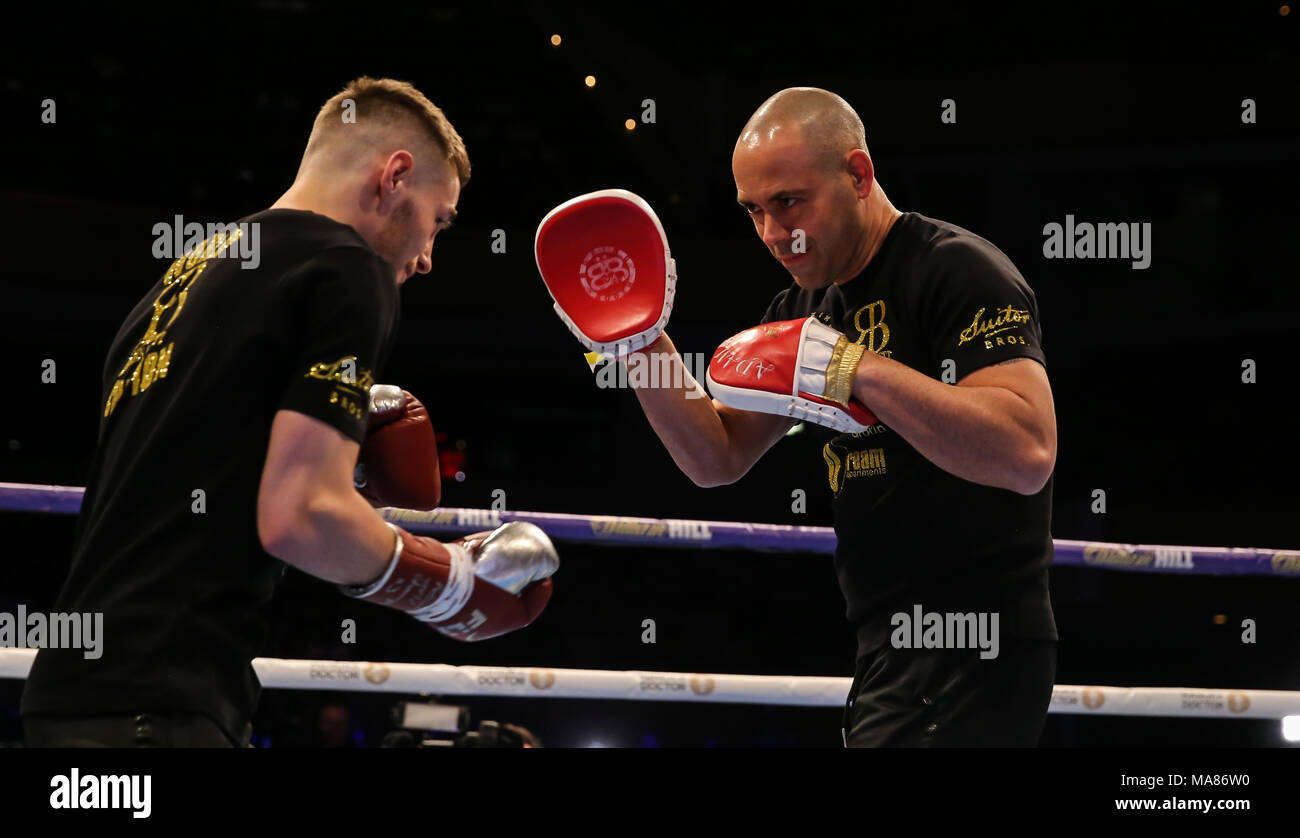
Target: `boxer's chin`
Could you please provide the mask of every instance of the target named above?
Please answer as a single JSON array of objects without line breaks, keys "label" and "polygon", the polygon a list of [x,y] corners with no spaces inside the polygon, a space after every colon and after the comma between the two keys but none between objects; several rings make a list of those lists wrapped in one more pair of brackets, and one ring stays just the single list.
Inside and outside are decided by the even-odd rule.
[{"label": "boxer's chin", "polygon": [[781,264],[794,280],[799,287],[810,290],[817,290],[824,287],[828,284],[821,275],[814,264],[810,254],[803,254],[793,259],[785,258],[780,259]]},{"label": "boxer's chin", "polygon": [[797,285],[801,288],[808,290],[819,290],[826,287],[831,283],[819,274],[803,270],[787,268]]}]

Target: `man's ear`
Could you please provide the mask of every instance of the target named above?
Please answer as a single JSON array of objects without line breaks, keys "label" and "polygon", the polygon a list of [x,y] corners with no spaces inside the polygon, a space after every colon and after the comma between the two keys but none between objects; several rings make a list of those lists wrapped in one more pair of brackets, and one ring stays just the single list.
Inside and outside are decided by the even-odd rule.
[{"label": "man's ear", "polygon": [[390,155],[381,175],[380,186],[382,195],[386,197],[395,193],[401,184],[405,183],[409,188],[409,181],[413,173],[414,160],[410,152],[403,150],[397,150]]},{"label": "man's ear", "polygon": [[870,157],[862,149],[853,149],[846,156],[846,165],[856,191],[861,198],[867,198],[874,187],[874,167]]}]

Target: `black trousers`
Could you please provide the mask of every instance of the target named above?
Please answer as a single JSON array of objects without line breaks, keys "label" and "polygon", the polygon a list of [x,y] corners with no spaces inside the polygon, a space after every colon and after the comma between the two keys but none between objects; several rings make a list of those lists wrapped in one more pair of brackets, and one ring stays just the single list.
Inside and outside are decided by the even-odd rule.
[{"label": "black trousers", "polygon": [[888,645],[859,659],[842,718],[845,747],[1036,747],[1041,734],[1053,690],[1056,667],[1056,642],[1049,640],[1022,640],[1003,638],[997,658],[981,659],[979,649],[896,649]]},{"label": "black trousers", "polygon": [[216,723],[203,714],[171,712],[109,715],[92,717],[28,716],[23,717],[24,738],[27,747],[72,748],[93,748],[97,747],[120,748],[143,747],[224,748],[247,746],[247,742],[237,743],[231,740]]}]

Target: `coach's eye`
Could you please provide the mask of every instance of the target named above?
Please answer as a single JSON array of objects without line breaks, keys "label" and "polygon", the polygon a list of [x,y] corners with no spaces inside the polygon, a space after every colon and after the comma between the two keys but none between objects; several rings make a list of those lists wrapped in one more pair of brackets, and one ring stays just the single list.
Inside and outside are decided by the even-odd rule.
[{"label": "coach's eye", "polygon": [[780,199],[783,202],[792,202],[784,204],[784,208],[788,209],[792,207],[794,202],[798,202],[798,199],[793,197],[787,197]]}]

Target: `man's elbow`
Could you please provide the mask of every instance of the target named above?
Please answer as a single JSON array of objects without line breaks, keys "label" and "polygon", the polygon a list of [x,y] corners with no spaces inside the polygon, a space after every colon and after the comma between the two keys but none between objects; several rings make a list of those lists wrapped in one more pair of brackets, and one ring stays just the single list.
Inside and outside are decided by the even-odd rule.
[{"label": "man's elbow", "polygon": [[717,466],[706,468],[701,465],[689,470],[683,469],[687,477],[697,486],[703,488],[712,488],[734,484],[743,474]]},{"label": "man's elbow", "polygon": [[299,540],[297,536],[298,528],[285,519],[273,514],[259,514],[257,528],[259,540],[264,551],[273,557],[290,563],[297,554],[296,545]]},{"label": "man's elbow", "polygon": [[1046,485],[1050,479],[1055,467],[1055,452],[1047,449],[1039,449],[1026,459],[1018,471],[1016,484],[1012,489],[1019,494],[1030,496],[1038,494]]},{"label": "man's elbow", "polygon": [[730,478],[719,473],[703,473],[697,472],[687,474],[688,478],[698,487],[703,488],[713,488],[728,485],[735,482],[734,478]]},{"label": "man's elbow", "polygon": [[259,505],[257,525],[258,536],[263,549],[271,556],[291,564],[295,563],[303,552],[303,545],[310,540],[307,536],[311,516],[306,504],[279,503],[272,505]]}]

